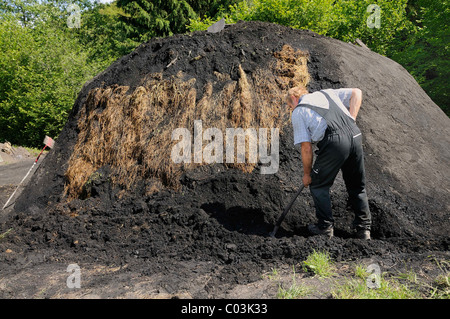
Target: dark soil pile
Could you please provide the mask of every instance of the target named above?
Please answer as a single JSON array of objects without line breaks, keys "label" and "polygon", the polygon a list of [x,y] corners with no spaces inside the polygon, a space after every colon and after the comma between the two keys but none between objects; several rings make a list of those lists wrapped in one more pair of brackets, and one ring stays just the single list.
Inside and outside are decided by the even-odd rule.
[{"label": "dark soil pile", "polygon": [[[83,87],[55,147],[47,156],[10,213],[3,220],[2,229],[14,229],[14,235],[0,243],[4,248],[13,247],[15,251],[42,250],[74,255],[79,262],[95,261],[106,264],[132,264],[147,273],[164,270],[167,274],[175,273],[182,262],[213,262],[224,266],[223,272],[209,284],[241,282],[257,278],[262,271],[279,262],[298,262],[314,249],[328,249],[337,260],[354,259],[377,255],[394,259],[420,252],[448,250],[449,204],[450,120],[400,65],[367,49],[308,32],[265,23],[252,22],[233,25],[216,34],[203,32],[151,40],[117,61]],[[352,213],[347,204],[347,195],[340,175],[331,190],[336,222],[336,238],[308,237],[305,226],[315,221],[313,203],[307,190],[300,195],[275,238],[268,237],[277,218],[301,182],[302,171],[300,153],[294,149],[290,119],[283,100],[288,88],[299,83],[308,84],[310,91],[328,88],[357,87],[363,91],[363,102],[358,121],[364,137],[369,202],[373,216],[372,242],[351,239]],[[265,163],[245,164],[174,164],[170,156],[173,144],[170,133],[177,127],[186,127],[192,132],[195,120],[202,120],[204,129],[208,127],[280,128],[279,169],[275,174],[259,174]],[[16,260],[8,256],[5,264],[13,265]]]}]

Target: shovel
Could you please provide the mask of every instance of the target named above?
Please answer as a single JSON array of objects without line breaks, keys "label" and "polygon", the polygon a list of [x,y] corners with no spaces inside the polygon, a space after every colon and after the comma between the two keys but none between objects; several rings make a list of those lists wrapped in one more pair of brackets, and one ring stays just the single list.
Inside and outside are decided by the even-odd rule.
[{"label": "shovel", "polygon": [[273,230],[270,234],[271,237],[274,237],[277,231],[285,217],[297,198],[304,188],[304,185],[302,185],[297,192],[283,212],[279,218]]},{"label": "shovel", "polygon": [[42,154],[47,147],[51,148],[55,147],[54,146],[55,141],[51,138],[47,136],[46,136],[43,143],[45,144],[44,148],[43,148],[38,156],[30,169],[22,180],[17,187],[3,207],[2,210],[4,210],[8,205],[10,201],[14,196],[17,190],[25,180],[33,169]]}]

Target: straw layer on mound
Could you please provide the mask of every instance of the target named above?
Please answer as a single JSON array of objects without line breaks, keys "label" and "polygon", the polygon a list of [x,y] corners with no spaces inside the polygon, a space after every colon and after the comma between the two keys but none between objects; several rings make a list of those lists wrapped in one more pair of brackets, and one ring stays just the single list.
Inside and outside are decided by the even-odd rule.
[{"label": "straw layer on mound", "polygon": [[[307,54],[286,44],[281,50],[274,53],[275,60],[271,63],[269,68],[258,68],[248,75],[238,64],[239,80],[232,80],[230,75],[214,71],[215,81],[206,82],[201,93],[195,88],[196,78],[180,72],[165,79],[161,73],[150,74],[145,77],[143,84],[130,93],[130,87],[115,85],[91,90],[80,112],[78,123],[79,134],[66,173],[66,192],[69,197],[89,196],[83,186],[92,179],[95,172],[106,165],[112,169],[111,178],[114,185],[129,189],[140,179],[153,180],[148,186],[148,191],[152,192],[165,187],[178,188],[181,173],[187,169],[206,164],[204,160],[200,163],[174,163],[171,153],[176,142],[171,134],[178,128],[187,128],[194,134],[194,121],[201,120],[204,128],[216,128],[223,133],[228,128],[240,128],[244,129],[275,128],[282,130],[288,121],[288,110],[284,105],[284,98],[288,87],[308,84]],[[246,162],[240,164],[236,157],[232,164],[222,158],[217,162],[224,163],[228,167],[234,166],[245,172],[251,172],[257,163],[249,158],[249,145],[256,145],[254,141],[247,141]],[[256,137],[247,134],[247,139]],[[200,152],[204,150],[204,141]],[[225,148],[226,139],[222,140]]]}]

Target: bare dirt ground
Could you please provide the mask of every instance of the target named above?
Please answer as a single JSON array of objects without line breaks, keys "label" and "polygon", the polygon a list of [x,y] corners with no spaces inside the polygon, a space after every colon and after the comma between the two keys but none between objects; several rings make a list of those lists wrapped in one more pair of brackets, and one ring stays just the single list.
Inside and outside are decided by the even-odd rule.
[{"label": "bare dirt ground", "polygon": [[[417,275],[421,285],[418,289],[424,298],[429,296],[437,276],[446,274],[450,269],[450,253],[446,252],[433,252],[399,255],[378,240],[373,241],[374,246],[384,245],[383,253],[370,258],[350,259],[334,263],[336,273],[332,278],[324,279],[304,271],[301,259],[292,258],[290,263],[269,261],[265,268],[255,262],[255,269],[242,269],[227,266],[228,262],[203,261],[199,260],[173,261],[169,264],[159,263],[156,269],[152,266],[147,272],[140,261],[139,251],[131,252],[133,258],[119,264],[101,262],[101,249],[94,252],[100,259],[97,263],[90,258],[86,261],[82,254],[58,249],[25,249],[6,244],[9,239],[15,237],[15,228],[2,229],[3,236],[0,240],[2,245],[0,275],[0,297],[8,299],[162,299],[178,298],[183,299],[204,299],[277,299],[280,289],[288,289],[294,284],[307,287],[307,293],[300,298],[309,299],[330,299],[338,284],[342,284],[354,277],[354,269],[357,264],[368,266],[372,264],[379,265],[386,277],[413,272]],[[0,166],[0,205],[3,205],[31,166],[34,160],[24,157],[11,163]],[[68,269],[72,264],[80,268],[80,287],[70,286],[72,271]],[[327,247],[346,241],[337,238],[319,240],[320,245]],[[1,213],[2,221],[11,210],[11,206]],[[230,244],[224,246],[232,251],[237,249],[237,245]],[[366,249],[373,245],[361,242],[359,247]],[[15,196],[19,196],[29,179],[28,178]],[[52,242],[53,235],[47,232],[47,241]]]}]

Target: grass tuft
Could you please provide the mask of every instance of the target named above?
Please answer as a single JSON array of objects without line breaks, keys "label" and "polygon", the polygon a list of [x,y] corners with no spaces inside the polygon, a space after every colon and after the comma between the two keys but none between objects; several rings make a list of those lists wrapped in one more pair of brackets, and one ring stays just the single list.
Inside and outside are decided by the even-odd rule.
[{"label": "grass tuft", "polygon": [[379,288],[369,288],[367,281],[360,278],[356,278],[348,279],[343,285],[338,285],[333,289],[332,294],[333,298],[340,299],[414,299],[421,298],[421,294],[407,286],[394,280],[386,280],[381,276]]},{"label": "grass tuft", "polygon": [[287,289],[283,288],[280,284],[279,286],[277,294],[277,298],[280,299],[296,299],[302,297],[308,296],[312,290],[311,288],[305,285],[299,284],[296,281],[296,277],[295,268],[293,265],[293,273],[292,282],[291,286]]},{"label": "grass tuft", "polygon": [[6,237],[12,230],[12,228],[9,229],[3,233],[1,234],[0,235],[0,240],[6,238]]},{"label": "grass tuft", "polygon": [[328,252],[323,252],[314,250],[312,254],[311,253],[303,263],[303,267],[304,271],[308,272],[309,271],[321,277],[327,278],[335,275],[335,268],[333,265],[332,260]]}]

